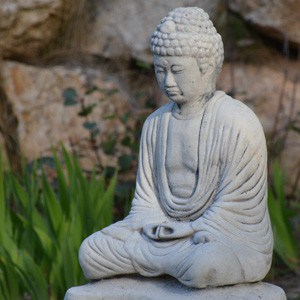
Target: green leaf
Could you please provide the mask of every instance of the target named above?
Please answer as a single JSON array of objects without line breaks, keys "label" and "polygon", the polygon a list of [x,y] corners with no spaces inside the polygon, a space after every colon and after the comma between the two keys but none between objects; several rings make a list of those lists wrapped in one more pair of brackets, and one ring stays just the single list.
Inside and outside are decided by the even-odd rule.
[{"label": "green leaf", "polygon": [[97,127],[97,123],[95,122],[84,122],[83,124],[84,128],[90,131],[96,128]]},{"label": "green leaf", "polygon": [[99,91],[99,88],[96,86],[92,86],[92,87],[88,89],[85,93],[85,95],[89,95],[95,92],[95,91]]},{"label": "green leaf", "polygon": [[63,92],[64,104],[65,106],[69,106],[76,105],[78,104],[78,100],[77,102],[78,96],[76,90],[72,88],[68,88]]},{"label": "green leaf", "polygon": [[8,251],[5,251],[1,246],[0,251],[0,299],[19,299],[21,282],[18,281],[19,274],[18,273]]},{"label": "green leaf", "polygon": [[52,188],[46,178],[46,175],[43,175],[42,181],[43,183],[43,188],[45,192],[44,195],[44,202],[47,212],[51,226],[53,231],[53,235],[56,236],[59,234],[59,230],[63,220],[63,213],[59,203]]},{"label": "green leaf", "polygon": [[21,251],[18,262],[17,261],[16,266],[22,275],[23,281],[25,282],[25,286],[28,291],[34,299],[38,300],[39,299],[48,299],[48,288],[46,280],[44,275],[40,267],[34,262],[30,256],[26,251]]},{"label": "green leaf", "polygon": [[279,166],[278,162],[275,162],[274,166],[273,187],[273,191],[269,188],[268,199],[268,204],[271,221],[273,230],[274,238],[274,248],[276,253],[278,254],[288,267],[295,271],[299,270],[299,264],[300,260],[297,248],[297,244],[296,241],[289,218],[290,214],[290,210],[286,201],[284,191],[284,176]]},{"label": "green leaf", "polygon": [[137,67],[141,68],[139,69],[152,70],[152,64],[139,60],[136,62]]},{"label": "green leaf", "polygon": [[91,132],[91,136],[94,140],[100,133],[100,131],[97,127],[95,130],[94,128]]},{"label": "green leaf", "polygon": [[113,153],[116,145],[116,139],[114,137],[110,136],[107,140],[102,143],[102,148],[105,154],[109,154],[108,155]]},{"label": "green leaf", "polygon": [[6,203],[4,191],[4,183],[3,172],[2,165],[3,167],[2,156],[2,150],[0,149],[1,150],[0,153],[0,243],[2,243],[4,238],[5,238],[5,229],[6,225],[5,223],[6,215],[5,217],[6,209]]},{"label": "green leaf", "polygon": [[50,259],[51,260],[52,258],[54,246],[54,242],[51,238],[46,232],[39,228],[35,227],[34,226],[34,230],[38,237],[43,248],[44,254],[45,252]]},{"label": "green leaf", "polygon": [[128,124],[127,123],[130,117],[130,113],[128,113],[130,112],[126,113],[122,116],[121,115],[121,120],[124,124]]},{"label": "green leaf", "polygon": [[131,144],[131,138],[128,136],[127,136],[123,138],[121,142],[122,144],[122,145],[126,146],[130,146]]},{"label": "green leaf", "polygon": [[133,161],[133,156],[131,155],[123,155],[119,157],[118,161],[120,168],[120,170],[124,172],[129,170],[129,169],[131,165],[132,159]]},{"label": "green leaf", "polygon": [[59,199],[61,206],[62,209],[66,215],[67,216],[69,216],[70,210],[70,196],[68,188],[66,179],[64,174],[63,167],[62,163],[58,157],[56,151],[55,153],[54,149],[52,150],[55,163],[55,168],[57,177],[58,191]]},{"label": "green leaf", "polygon": [[77,114],[82,117],[83,117],[87,116],[92,113],[93,110],[96,106],[95,102],[94,104],[91,104],[83,107],[82,110]]}]

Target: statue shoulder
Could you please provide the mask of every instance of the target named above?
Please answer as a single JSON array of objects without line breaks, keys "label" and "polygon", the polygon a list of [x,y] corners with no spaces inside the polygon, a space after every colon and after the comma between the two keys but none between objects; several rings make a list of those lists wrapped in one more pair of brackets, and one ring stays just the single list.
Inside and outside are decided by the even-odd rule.
[{"label": "statue shoulder", "polygon": [[233,98],[225,94],[222,98],[218,109],[217,116],[218,121],[229,125],[230,124],[238,128],[243,129],[251,133],[263,133],[263,129],[261,124],[258,118],[252,110],[246,105],[240,101]]},{"label": "statue shoulder", "polygon": [[152,113],[148,116],[144,124],[144,127],[147,124],[154,122],[155,120],[159,118],[164,114],[171,111],[174,104],[171,102],[168,103],[157,109]]},{"label": "statue shoulder", "polygon": [[164,114],[169,112],[172,110],[173,104],[174,103],[168,103],[164,105],[156,110],[148,116],[143,125],[142,134],[142,136],[145,136],[152,132],[156,127],[157,122]]}]

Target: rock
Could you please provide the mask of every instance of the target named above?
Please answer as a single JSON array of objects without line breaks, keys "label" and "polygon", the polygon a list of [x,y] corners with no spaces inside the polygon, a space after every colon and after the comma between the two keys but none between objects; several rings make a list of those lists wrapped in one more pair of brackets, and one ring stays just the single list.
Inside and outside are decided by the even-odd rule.
[{"label": "rock", "polygon": [[[4,89],[2,85],[3,79],[0,72],[0,133],[0,145],[2,153],[2,156],[6,162],[9,159],[11,168],[15,171],[20,172],[21,168],[21,155],[18,141],[16,131],[18,126],[16,117],[12,114],[12,106],[8,100]],[[1,61],[0,63],[0,70],[1,68]]]},{"label": "rock", "polygon": [[[121,88],[115,83],[108,81],[104,81],[105,74],[100,71],[87,68],[87,72],[81,67],[70,69],[61,66],[46,68],[35,67],[9,61],[3,63],[2,72],[4,79],[4,88],[19,123],[18,128],[19,141],[23,155],[30,160],[49,154],[50,145],[58,145],[59,141],[63,141],[67,147],[71,150],[71,142],[79,152],[88,147],[88,142],[83,143],[84,138],[88,138],[88,131],[83,128],[84,120],[77,115],[79,108],[74,106],[66,107],[63,104],[62,91],[69,87],[74,87],[80,95],[84,95],[86,89],[85,85],[89,82],[92,76],[94,83],[113,91]],[[236,90],[235,97],[241,100],[251,107],[260,118],[267,136],[271,134],[278,105],[280,92],[284,77],[283,71],[268,66],[249,64],[235,64],[235,80],[239,85]],[[291,180],[286,181],[292,186],[299,166],[297,162],[299,155],[300,135],[294,132],[289,131],[286,148],[283,154],[283,161],[287,175]],[[126,126],[117,120],[100,120],[103,115],[109,115],[107,101],[105,111],[100,112],[99,107],[93,112],[97,116],[94,118],[106,128],[103,132],[104,141],[114,130],[108,124],[118,123],[119,131],[124,133]],[[290,107],[293,90],[293,82],[290,78],[287,82],[281,117],[281,122],[285,124]],[[108,98],[114,99],[109,110],[114,111],[116,105],[119,116],[124,107],[124,114],[130,110],[127,101],[127,96],[118,92]],[[219,88],[227,92],[232,91],[231,72],[231,65],[226,63],[219,78]],[[112,155],[108,155],[100,151],[104,165],[116,165],[117,159]],[[300,101],[298,93],[293,115],[300,111]],[[129,148],[121,150],[116,150],[119,156],[123,154],[129,154]],[[93,164],[92,159],[85,157],[85,164],[89,166]],[[117,133],[117,140],[120,142],[122,134]],[[162,100],[163,94],[159,93],[158,98]],[[96,94],[92,94],[93,99],[97,98]],[[261,80],[256,80],[259,74]],[[130,117],[129,122],[135,122]],[[116,82],[116,78],[112,76],[111,77]],[[117,147],[122,148],[118,142]]]},{"label": "rock", "polygon": [[49,46],[50,42],[57,38],[63,19],[67,15],[65,9],[68,2],[71,3],[71,1],[65,0],[28,0],[24,1],[20,0],[2,0],[0,7],[0,55],[6,58],[9,57],[33,58],[40,54],[42,50]]},{"label": "rock", "polygon": [[93,54],[111,58],[120,58],[129,60],[133,57],[137,59],[152,62],[152,56],[149,49],[150,39],[152,33],[161,19],[171,10],[176,7],[185,6],[198,6],[204,9],[213,19],[220,0],[189,0],[185,1],[181,0],[170,1],[156,0],[149,0],[145,1],[135,0],[126,1],[118,0],[114,1],[106,0],[99,1],[93,0],[93,8],[94,17],[90,25],[90,31],[85,45],[82,50]]},{"label": "rock", "polygon": [[[267,137],[271,138],[274,127],[274,124],[278,108],[281,91],[284,81],[284,74],[283,69],[277,69],[270,65],[240,64],[230,64],[228,63],[224,65],[218,81],[219,89],[231,94],[234,87],[234,98],[242,101],[252,108],[259,118],[263,126]],[[286,130],[285,130],[290,118],[295,119],[300,109],[300,97],[298,93],[293,98],[293,91],[295,87],[293,82],[294,78],[292,76],[287,78],[283,96],[283,102],[280,111],[277,129],[274,137],[279,141],[284,137]],[[286,172],[287,179],[287,183],[290,187],[294,184],[296,175],[300,166],[299,156],[300,134],[288,129],[287,139],[285,145],[282,155],[282,164]],[[232,67],[234,72],[234,78],[235,86],[233,87],[232,76]],[[293,63],[295,71],[299,66]],[[277,67],[282,63],[279,59]],[[271,146],[269,153],[273,150]],[[289,70],[292,71],[292,66]]]},{"label": "rock", "polygon": [[228,1],[229,8],[233,11],[239,14],[247,21],[252,24],[268,36],[269,36],[278,40],[284,40],[286,35],[290,41],[299,45],[300,43],[300,33],[299,29],[300,23],[300,2],[296,0],[282,0],[278,1],[264,0],[252,0],[248,1],[238,0]]},{"label": "rock", "polygon": [[168,299],[177,300],[185,299],[194,300],[220,300],[229,299],[240,300],[244,299],[251,300],[270,300],[282,300],[286,299],[285,293],[280,287],[266,283],[261,282],[252,284],[242,284],[226,287],[202,289],[196,289],[188,288],[172,278],[146,278],[135,276],[130,277],[123,277],[103,280],[85,285],[69,289],[66,294],[65,300],[108,300],[112,299],[116,300],[120,299],[125,300],[125,299],[162,300]]},{"label": "rock", "polygon": [[120,58],[129,60],[133,57],[151,62],[152,58],[149,51],[149,40],[153,30],[162,17],[171,9],[180,6],[198,6],[203,8],[213,17],[221,0],[177,0],[170,2],[159,0],[140,1],[136,0],[123,1],[119,0],[115,1],[105,0],[100,1],[96,0],[87,1],[83,0],[78,1],[64,0],[2,0],[0,7],[0,53],[4,58],[33,59],[45,52],[51,56],[63,52],[65,48],[72,52],[78,51],[89,54],[98,55],[108,58]]},{"label": "rock", "polygon": [[[78,67],[69,69],[63,66],[45,67],[36,67],[14,62],[6,61],[2,66],[3,88],[11,105],[18,122],[17,134],[22,153],[28,161],[51,154],[51,146],[58,147],[61,142],[70,150],[77,152],[83,159],[85,168],[92,169],[97,161],[102,166],[116,166],[119,156],[130,153],[130,149],[121,144],[121,140],[131,133],[129,128],[133,128],[134,124],[132,118],[126,123],[121,120],[130,110],[126,96],[113,76],[95,69]],[[69,88],[73,88],[70,95],[76,91],[78,95],[75,100],[78,104],[68,106],[64,105],[63,92]],[[80,106],[82,100],[86,108],[92,109],[91,113],[84,117],[78,115],[82,110]],[[95,151],[91,140],[91,127],[95,130],[95,145],[101,147]],[[98,89],[86,95],[87,90],[95,85]]]}]

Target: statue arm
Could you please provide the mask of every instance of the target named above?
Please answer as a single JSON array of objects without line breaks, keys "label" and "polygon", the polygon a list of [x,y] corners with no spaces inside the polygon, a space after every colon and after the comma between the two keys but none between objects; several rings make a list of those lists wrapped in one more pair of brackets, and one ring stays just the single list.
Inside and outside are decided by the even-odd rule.
[{"label": "statue arm", "polygon": [[135,195],[132,204],[131,210],[129,216],[125,219],[130,220],[132,228],[135,230],[141,230],[146,225],[152,223],[161,223],[166,222],[168,218],[166,216],[163,212],[159,204],[154,180],[153,167],[153,160],[155,145],[155,135],[157,128],[155,122],[148,117],[143,127],[140,145],[137,177]]},{"label": "statue arm", "polygon": [[[215,191],[213,201],[210,207],[197,219],[193,222],[192,227],[201,235],[213,236],[215,239],[226,242],[231,248],[233,240],[239,243],[246,244],[260,252],[269,253],[272,246],[272,235],[269,218],[267,204],[267,154],[265,138],[262,128],[258,120],[250,110],[242,107],[243,113],[239,115],[236,113],[230,122],[225,123],[226,131],[224,131],[225,139],[221,140],[220,144],[215,147],[218,151],[218,156],[220,168],[218,184],[214,187]],[[222,111],[230,115],[224,108]]]}]

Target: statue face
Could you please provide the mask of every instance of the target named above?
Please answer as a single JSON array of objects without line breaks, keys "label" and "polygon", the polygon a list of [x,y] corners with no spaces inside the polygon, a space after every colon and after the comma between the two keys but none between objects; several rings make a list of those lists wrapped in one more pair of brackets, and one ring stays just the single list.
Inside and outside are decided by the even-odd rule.
[{"label": "statue face", "polygon": [[197,59],[193,57],[175,56],[162,56],[154,55],[154,64],[157,81],[161,89],[169,99],[176,103],[181,104],[200,100],[204,94],[214,91],[215,80],[214,76],[214,72],[211,67],[204,73],[202,73],[197,63]]}]

